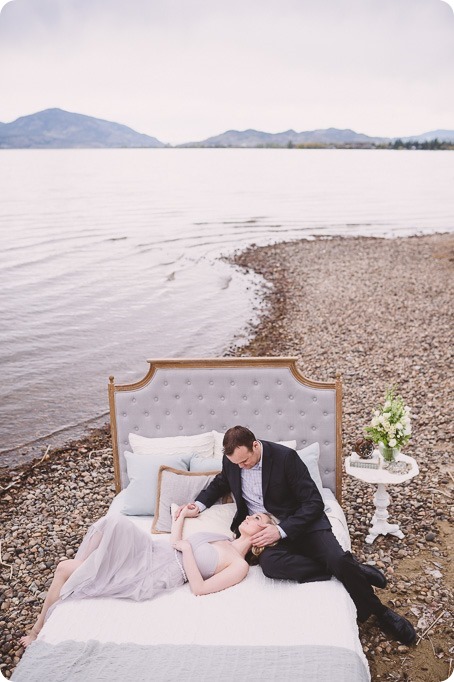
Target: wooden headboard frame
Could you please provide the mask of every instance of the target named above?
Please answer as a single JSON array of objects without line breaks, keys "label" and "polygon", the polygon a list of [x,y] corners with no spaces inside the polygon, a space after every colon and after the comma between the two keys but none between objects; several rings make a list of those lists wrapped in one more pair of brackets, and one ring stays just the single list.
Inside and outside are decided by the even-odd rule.
[{"label": "wooden headboard frame", "polygon": [[196,359],[167,359],[149,360],[149,370],[144,378],[134,384],[116,385],[112,375],[108,385],[116,491],[118,492],[128,484],[124,453],[129,447],[128,437],[131,432],[147,437],[162,437],[194,434],[213,430],[222,431],[238,423],[251,429],[259,439],[275,441],[296,439],[298,450],[318,440],[320,447],[320,471],[323,485],[330,488],[341,503],[342,465],[342,392],[341,377],[337,373],[335,382],[319,382],[306,378],[299,371],[294,357],[245,357],[239,358]]}]

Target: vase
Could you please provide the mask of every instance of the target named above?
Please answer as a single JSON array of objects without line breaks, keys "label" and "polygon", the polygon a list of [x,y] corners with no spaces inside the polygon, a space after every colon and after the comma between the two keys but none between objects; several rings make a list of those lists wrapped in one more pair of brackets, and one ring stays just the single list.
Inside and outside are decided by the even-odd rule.
[{"label": "vase", "polygon": [[400,448],[396,447],[392,447],[386,446],[382,443],[379,443],[379,451],[383,457],[384,461],[391,462],[396,460],[400,452]]}]

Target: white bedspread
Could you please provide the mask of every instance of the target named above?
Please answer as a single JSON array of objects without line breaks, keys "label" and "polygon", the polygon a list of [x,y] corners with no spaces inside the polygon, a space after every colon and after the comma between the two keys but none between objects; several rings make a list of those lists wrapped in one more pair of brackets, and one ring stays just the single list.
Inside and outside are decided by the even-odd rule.
[{"label": "white bedspread", "polygon": [[[99,598],[62,603],[52,613],[37,640],[55,645],[66,640],[110,642],[118,643],[133,642],[137,644],[262,645],[328,645],[347,648],[357,653],[369,669],[358,636],[355,607],[344,587],[334,578],[328,581],[299,584],[289,581],[272,580],[265,577],[259,567],[252,567],[246,579],[236,586],[220,593],[197,597],[192,594],[187,584],[171,593],[146,602]],[[327,495],[327,512],[338,540],[346,550],[351,546],[343,512],[332,496]],[[140,527],[149,533],[151,526],[151,517],[129,517]],[[156,535],[156,542],[168,542],[168,536]],[[115,512],[115,502],[111,509]]]}]

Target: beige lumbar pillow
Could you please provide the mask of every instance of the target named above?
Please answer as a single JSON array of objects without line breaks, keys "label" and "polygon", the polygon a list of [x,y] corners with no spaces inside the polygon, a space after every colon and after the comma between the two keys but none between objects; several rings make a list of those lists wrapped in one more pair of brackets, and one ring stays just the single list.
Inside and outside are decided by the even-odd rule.
[{"label": "beige lumbar pillow", "polygon": [[[183,539],[185,539],[190,535],[200,532],[210,532],[223,534],[230,538],[234,538],[234,533],[229,529],[236,511],[236,503],[229,503],[227,504],[217,504],[203,511],[196,518],[186,518],[183,527]],[[173,518],[179,506],[178,504],[171,504],[172,518]]]}]

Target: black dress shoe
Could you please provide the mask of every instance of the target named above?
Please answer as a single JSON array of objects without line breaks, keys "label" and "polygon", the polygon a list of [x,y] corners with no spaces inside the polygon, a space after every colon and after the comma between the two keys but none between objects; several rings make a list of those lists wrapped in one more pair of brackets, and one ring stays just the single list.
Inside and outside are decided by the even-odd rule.
[{"label": "black dress shoe", "polygon": [[385,588],[387,584],[387,580],[384,574],[378,569],[372,566],[364,564],[361,564],[360,567],[370,585],[380,588]]},{"label": "black dress shoe", "polygon": [[387,608],[385,612],[377,617],[381,628],[386,632],[392,635],[396,639],[404,644],[408,645],[413,644],[416,640],[417,635],[415,630],[411,623],[407,619],[388,608]]}]

